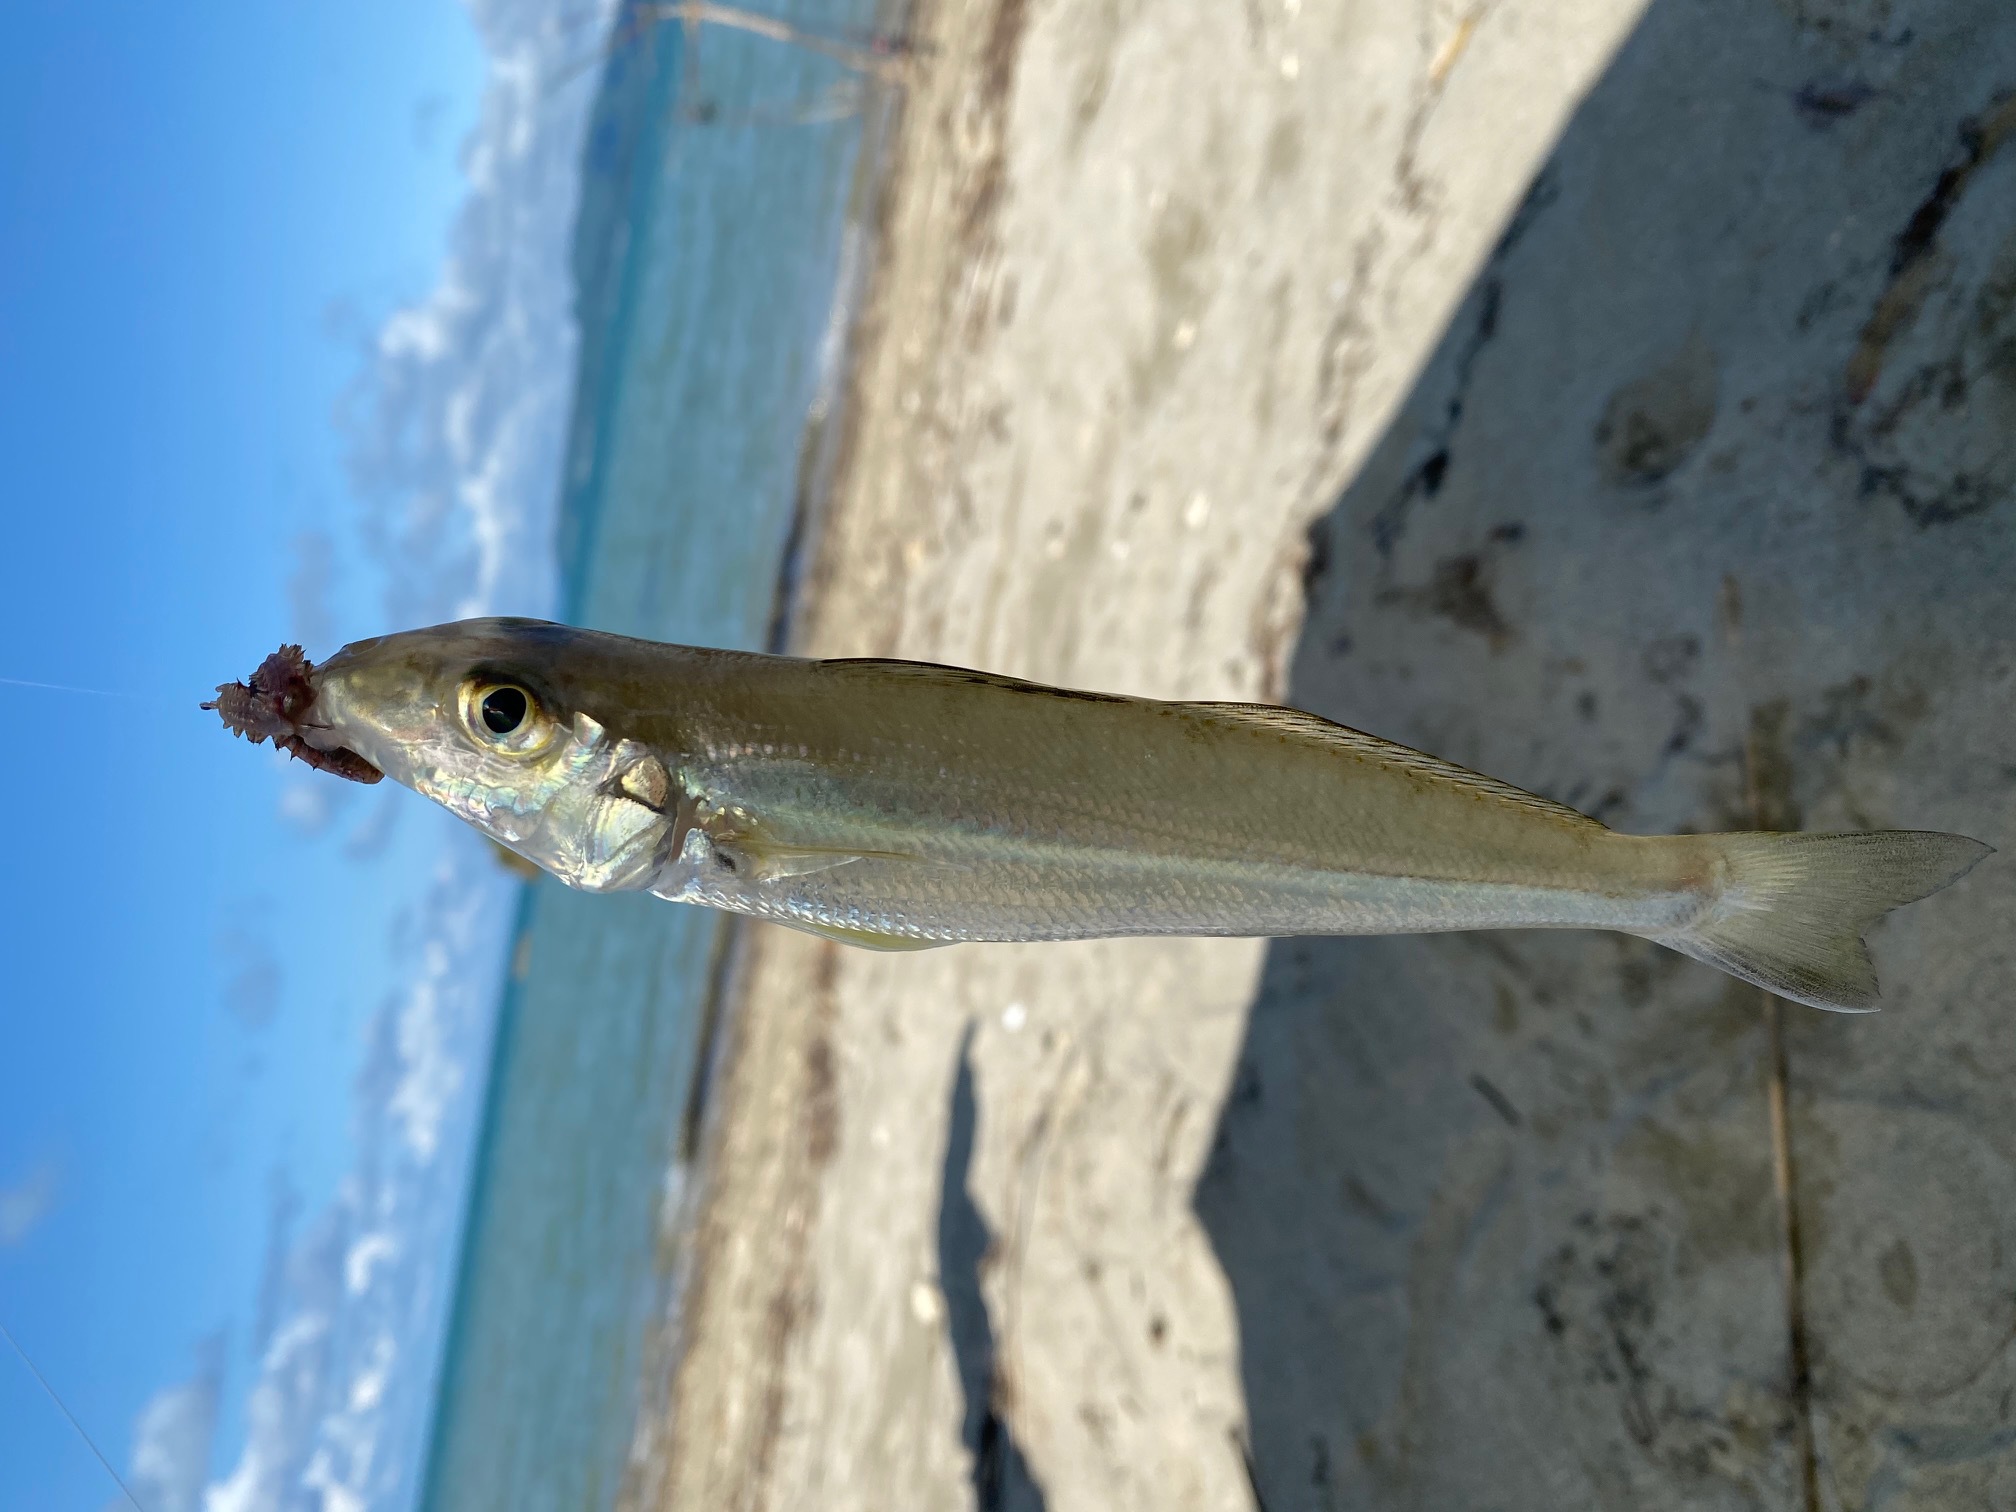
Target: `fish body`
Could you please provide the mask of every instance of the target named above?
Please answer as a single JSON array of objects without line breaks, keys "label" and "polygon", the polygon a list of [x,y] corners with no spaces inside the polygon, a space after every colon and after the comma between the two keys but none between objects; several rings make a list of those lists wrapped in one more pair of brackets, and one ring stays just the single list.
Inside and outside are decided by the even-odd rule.
[{"label": "fish body", "polygon": [[523,620],[477,620],[357,643],[310,673],[317,697],[302,736],[319,751],[346,751],[446,806],[563,881],[592,891],[645,890],[882,948],[1131,935],[1371,934],[1514,927],[1605,927],[1657,940],[1791,997],[1829,1007],[1868,1007],[1876,990],[1859,929],[1885,910],[1947,884],[1988,850],[1967,837],[1894,831],[1842,836],[1629,836],[1518,788],[1302,712],[1268,706],[1172,702],[1061,690],[964,669],[895,661],[817,661],[672,646]]}]

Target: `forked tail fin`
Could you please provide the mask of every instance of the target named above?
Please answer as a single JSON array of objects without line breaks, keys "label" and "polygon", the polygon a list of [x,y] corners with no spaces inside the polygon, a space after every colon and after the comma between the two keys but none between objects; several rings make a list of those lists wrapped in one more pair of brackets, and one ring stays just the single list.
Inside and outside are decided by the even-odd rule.
[{"label": "forked tail fin", "polygon": [[1876,1007],[1879,986],[1861,932],[1884,912],[1934,893],[1962,876],[1993,848],[1969,837],[1935,832],[1880,831],[1842,834],[1743,833],[1713,836],[1723,861],[1722,885],[1714,901],[1686,930],[1656,936],[1663,944],[1791,1000],[1838,1011],[1870,1011]]}]

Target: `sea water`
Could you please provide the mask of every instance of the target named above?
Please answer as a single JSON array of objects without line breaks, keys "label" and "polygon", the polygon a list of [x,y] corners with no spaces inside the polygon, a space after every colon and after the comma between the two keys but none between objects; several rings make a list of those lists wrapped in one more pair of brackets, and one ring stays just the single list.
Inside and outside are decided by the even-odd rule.
[{"label": "sea water", "polygon": [[[690,644],[761,649],[777,639],[781,586],[819,484],[820,428],[836,382],[862,234],[853,217],[887,103],[876,86],[810,50],[721,29],[645,24],[621,20],[590,128],[574,256],[582,353],[562,504],[559,548],[567,618],[577,625]],[[498,1033],[423,1496],[429,1508],[593,1508],[611,1505],[623,1483],[640,1409],[654,1410],[663,1390],[648,1343],[671,1305],[677,1241],[662,1225],[685,1153],[704,1051],[703,1012],[724,957],[725,923],[718,915],[634,895],[592,898],[541,880],[522,899]],[[876,0],[828,0],[814,24],[825,35],[867,37],[875,26]]]}]

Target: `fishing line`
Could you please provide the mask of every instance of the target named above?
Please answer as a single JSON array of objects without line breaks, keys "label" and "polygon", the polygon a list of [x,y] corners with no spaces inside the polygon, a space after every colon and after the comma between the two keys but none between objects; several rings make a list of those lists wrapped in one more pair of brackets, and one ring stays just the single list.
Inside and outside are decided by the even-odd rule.
[{"label": "fishing line", "polygon": [[4,1321],[0,1321],[0,1334],[85,1445],[122,1492],[137,1512],[146,1512],[146,1509],[27,1354]]},{"label": "fishing line", "polygon": [[138,702],[172,702],[160,695],[146,695],[124,691],[99,689],[74,685],[30,680],[0,676],[0,685],[60,692]]},{"label": "fishing line", "polygon": [[121,704],[179,704],[180,700],[157,694],[129,694],[118,687],[82,687],[77,683],[39,683],[27,677],[0,677],[0,687],[37,687],[47,694],[82,694],[87,698],[117,698]]},{"label": "fishing line", "polygon": [[36,681],[0,676],[0,684],[11,686],[116,698],[137,699],[140,695],[71,685]]}]

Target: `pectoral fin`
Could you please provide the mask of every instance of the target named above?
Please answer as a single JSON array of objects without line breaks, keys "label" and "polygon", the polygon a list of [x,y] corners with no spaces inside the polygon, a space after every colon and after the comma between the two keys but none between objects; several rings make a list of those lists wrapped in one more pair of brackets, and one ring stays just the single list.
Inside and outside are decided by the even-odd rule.
[{"label": "pectoral fin", "polygon": [[778,846],[763,843],[742,833],[714,840],[715,851],[728,859],[737,871],[756,880],[773,880],[804,876],[831,870],[868,858],[901,859],[891,853],[846,849],[828,849]]},{"label": "pectoral fin", "polygon": [[813,850],[761,849],[736,844],[720,848],[736,857],[755,878],[766,880],[803,876],[831,870],[863,859],[861,854],[854,852],[841,853]]},{"label": "pectoral fin", "polygon": [[831,870],[865,859],[905,860],[899,853],[848,846],[793,843],[774,836],[761,823],[745,813],[732,810],[702,825],[715,849],[745,875],[761,881],[803,876]]}]

